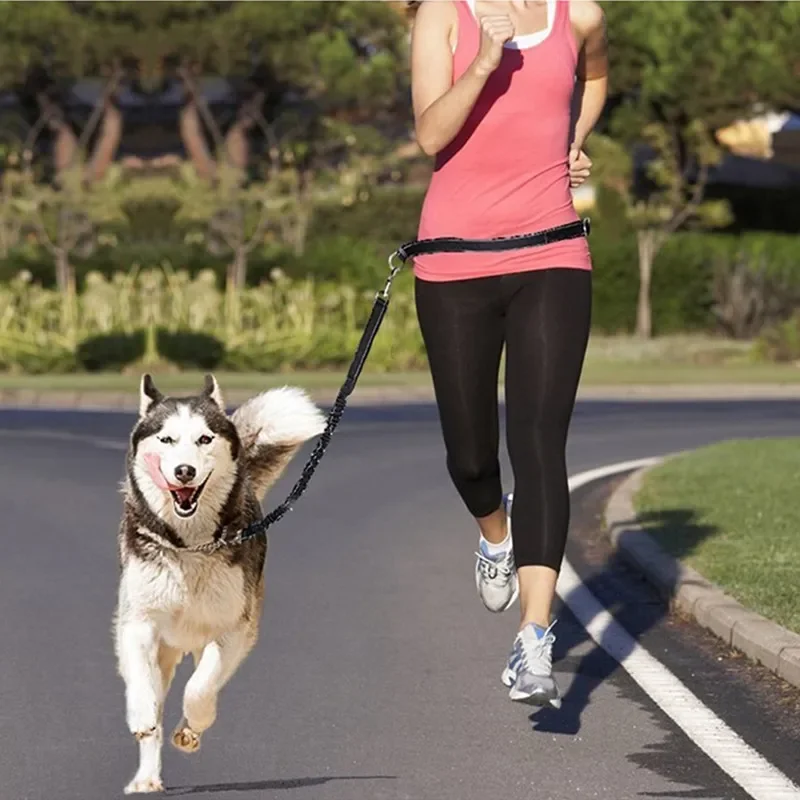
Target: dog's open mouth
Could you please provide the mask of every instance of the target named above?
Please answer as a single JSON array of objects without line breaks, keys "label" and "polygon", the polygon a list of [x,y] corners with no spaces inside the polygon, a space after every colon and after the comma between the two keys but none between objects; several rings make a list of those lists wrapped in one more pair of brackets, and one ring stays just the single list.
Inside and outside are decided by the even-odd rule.
[{"label": "dog's open mouth", "polygon": [[174,505],[175,513],[182,518],[187,518],[192,516],[197,510],[199,498],[209,479],[210,475],[198,486],[174,488],[170,487],[169,491],[172,496]]}]

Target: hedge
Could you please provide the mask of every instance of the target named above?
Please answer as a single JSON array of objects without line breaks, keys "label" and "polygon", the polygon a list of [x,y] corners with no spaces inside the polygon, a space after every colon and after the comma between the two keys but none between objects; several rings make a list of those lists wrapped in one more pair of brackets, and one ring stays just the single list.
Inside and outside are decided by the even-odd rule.
[{"label": "hedge", "polygon": [[[236,370],[279,371],[291,369],[340,368],[349,363],[373,304],[374,295],[341,283],[291,279],[275,274],[272,281],[228,295],[217,287],[212,273],[196,275],[156,267],[105,278],[98,274],[88,276],[84,290],[72,303],[58,290],[42,288],[23,275],[0,287],[0,371],[15,372],[122,371],[134,364],[164,362],[185,369],[212,369],[220,367]],[[404,281],[393,293],[392,309],[371,352],[371,370],[409,370],[425,366],[425,354],[415,315],[412,283]]]},{"label": "hedge", "polygon": [[[656,257],[652,291],[654,329],[657,334],[683,331],[720,330],[733,335],[756,335],[762,324],[772,324],[787,317],[784,308],[767,312],[761,321],[731,325],[722,318],[731,316],[730,308],[722,314],[721,306],[729,306],[734,294],[735,274],[780,268],[781,277],[777,284],[762,288],[756,279],[754,291],[770,294],[769,307],[787,305],[774,297],[776,291],[792,295],[800,283],[800,242],[790,233],[732,231],[721,233],[681,233],[672,237]],[[277,266],[290,278],[342,282],[360,290],[374,290],[386,273],[386,258],[396,245],[415,236],[422,198],[420,189],[388,188],[376,192],[369,199],[346,208],[338,205],[318,208],[312,220],[306,252],[300,257],[274,246],[253,253],[248,264],[248,283],[253,286],[265,281]],[[590,242],[594,265],[593,330],[600,332],[630,332],[634,327],[638,280],[636,239],[611,197],[601,194],[597,208],[591,215],[594,222]],[[132,265],[168,263],[193,275],[211,269],[221,288],[227,259],[211,257],[202,247],[185,245],[177,240],[147,246],[121,243],[117,247],[98,250],[91,258],[74,262],[80,285],[91,270],[108,276],[130,270]],[[52,287],[54,270],[50,261],[35,249],[16,252],[0,264],[0,282],[8,280],[23,268],[32,274],[34,281]],[[746,312],[739,309],[733,316],[741,318]],[[781,218],[789,225],[789,210]],[[737,195],[740,206],[746,201]]]}]

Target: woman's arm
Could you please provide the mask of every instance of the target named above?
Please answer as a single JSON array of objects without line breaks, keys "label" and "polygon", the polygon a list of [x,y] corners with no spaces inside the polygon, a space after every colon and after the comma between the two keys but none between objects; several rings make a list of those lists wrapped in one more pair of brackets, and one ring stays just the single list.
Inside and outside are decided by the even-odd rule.
[{"label": "woman's arm", "polygon": [[513,36],[514,30],[510,18],[505,15],[493,15],[481,18],[482,38],[480,50],[472,64],[456,82],[452,83],[452,66],[451,35],[457,23],[455,8],[451,2],[423,2],[417,10],[413,25],[411,47],[411,67],[412,99],[417,142],[427,155],[435,155],[454,139],[464,124],[489,76],[501,61],[503,43]]},{"label": "woman's arm", "polygon": [[594,0],[571,3],[571,16],[580,44],[573,109],[574,130],[573,139],[573,148],[579,151],[599,119],[607,99],[608,87],[608,59],[604,12]]}]

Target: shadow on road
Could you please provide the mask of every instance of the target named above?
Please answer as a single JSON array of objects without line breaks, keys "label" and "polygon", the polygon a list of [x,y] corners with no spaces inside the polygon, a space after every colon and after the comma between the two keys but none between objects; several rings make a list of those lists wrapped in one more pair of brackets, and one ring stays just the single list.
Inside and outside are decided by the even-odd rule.
[{"label": "shadow on road", "polygon": [[164,793],[165,796],[182,796],[221,792],[271,791],[282,790],[287,790],[320,786],[333,782],[348,781],[396,780],[396,776],[382,775],[369,775],[367,776],[336,776],[278,779],[247,782],[210,784],[186,787],[175,787],[167,789]]},{"label": "shadow on road", "polygon": [[[668,614],[669,606],[665,598],[616,552],[608,554],[609,546],[604,530],[597,530],[598,524],[608,491],[607,485],[598,504],[597,492],[589,494],[587,510],[592,512],[579,514],[585,521],[575,520],[585,528],[575,531],[571,549],[579,548],[576,558],[570,557],[570,562],[578,572],[585,586],[637,642]],[[582,712],[590,704],[593,691],[612,675],[619,665],[601,646],[595,644],[589,653],[575,659],[574,677],[563,698],[561,709],[538,708],[529,717],[535,731],[557,734],[574,735],[580,731]],[[671,509],[644,515],[640,521],[650,533],[670,540],[670,550],[678,559],[689,555],[701,541],[717,533],[716,527],[699,523],[693,509]],[[568,611],[568,597],[565,596],[553,656],[554,663],[574,660],[568,655],[572,650],[591,639],[585,629]],[[622,536],[637,536],[632,520],[623,524]],[[667,594],[671,602],[676,587],[673,583]],[[630,653],[621,653],[623,659]],[[595,529],[590,531],[587,522]]]}]

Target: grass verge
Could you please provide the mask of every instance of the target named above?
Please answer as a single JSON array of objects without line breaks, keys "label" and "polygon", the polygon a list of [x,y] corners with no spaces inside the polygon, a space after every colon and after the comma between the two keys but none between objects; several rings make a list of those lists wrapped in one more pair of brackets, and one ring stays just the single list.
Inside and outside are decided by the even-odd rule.
[{"label": "grass verge", "polygon": [[[587,360],[582,379],[582,387],[604,387],[647,386],[651,387],[744,385],[759,386],[800,385],[800,370],[794,367],[768,364],[713,366],[648,363],[593,362]],[[113,373],[80,374],[20,375],[0,374],[0,390],[28,390],[42,392],[138,392],[138,376]],[[276,374],[230,372],[214,372],[224,389],[242,391],[256,391],[288,383],[312,390],[335,390],[342,384],[346,371],[343,367],[342,371],[292,372]],[[381,373],[365,371],[359,382],[359,388],[394,388],[425,389],[431,386],[428,372]],[[156,375],[157,385],[167,391],[192,392],[202,385],[202,374],[197,372]]]},{"label": "grass verge", "polygon": [[[138,392],[139,376],[110,373],[93,373],[89,374],[39,375],[0,375],[0,390],[24,390],[66,392]],[[214,372],[224,390],[257,391],[287,384],[300,386],[309,390],[337,390],[344,380],[346,369],[340,372],[330,371],[286,373],[266,373]],[[427,373],[373,373],[365,372],[359,380],[359,387],[384,388],[424,388],[431,383]],[[161,390],[173,392],[195,392],[203,386],[203,372],[180,372],[154,375],[156,383]]]},{"label": "grass verge", "polygon": [[736,440],[713,445],[672,459],[649,472],[635,502],[645,526],[666,551],[694,568],[745,606],[800,634],[800,506],[796,501],[800,472],[800,439],[779,439]]},{"label": "grass verge", "polygon": [[[590,341],[583,372],[582,385],[586,387],[662,386],[767,385],[800,385],[800,368],[791,364],[757,363],[751,360],[749,343],[698,335],[674,335],[643,341],[630,336],[595,336]],[[18,375],[0,374],[0,390],[108,392],[137,390],[138,376],[101,373],[96,374],[38,375]],[[346,368],[274,374],[252,373],[216,373],[223,387],[236,391],[251,391],[291,382],[311,390],[336,390],[344,379]],[[431,384],[427,371],[389,372],[372,371],[368,362],[360,383],[360,387],[428,389]],[[166,390],[175,392],[192,391],[202,384],[202,375],[196,372],[159,374],[157,381]]]}]

